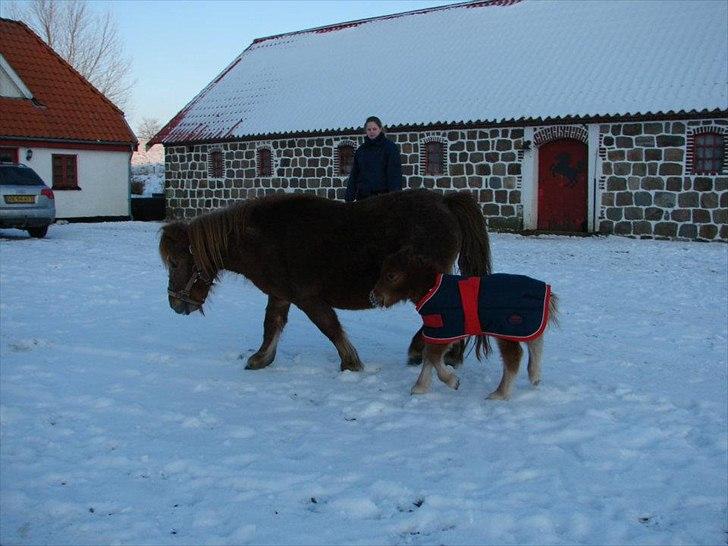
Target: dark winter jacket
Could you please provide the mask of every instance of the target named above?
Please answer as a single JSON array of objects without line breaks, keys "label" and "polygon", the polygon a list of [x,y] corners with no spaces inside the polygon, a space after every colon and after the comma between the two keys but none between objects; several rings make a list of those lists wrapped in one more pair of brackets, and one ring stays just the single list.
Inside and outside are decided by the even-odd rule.
[{"label": "dark winter jacket", "polygon": [[435,284],[416,306],[423,320],[423,339],[430,343],[448,343],[472,335],[488,335],[513,341],[530,341],[541,335],[547,325],[551,292],[550,286],[541,281],[523,275],[495,274],[479,277],[468,277],[439,274]]},{"label": "dark winter jacket", "polygon": [[376,139],[372,140],[367,137],[364,138],[364,142],[355,152],[352,168],[348,181],[345,199],[347,202],[365,198],[377,194],[400,190],[402,186],[401,160],[398,146],[385,137],[384,133],[380,133]]}]

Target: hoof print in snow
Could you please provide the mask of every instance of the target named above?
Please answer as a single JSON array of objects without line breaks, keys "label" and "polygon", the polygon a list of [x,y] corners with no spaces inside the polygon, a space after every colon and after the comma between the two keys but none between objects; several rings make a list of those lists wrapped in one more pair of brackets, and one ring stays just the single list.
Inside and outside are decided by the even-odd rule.
[{"label": "hoof print in snow", "polygon": [[642,524],[648,527],[659,527],[662,522],[662,518],[659,516],[644,516],[637,519]]},{"label": "hoof print in snow", "polygon": [[420,508],[424,503],[424,499],[419,499],[415,500],[411,505],[415,507],[414,508],[410,507],[406,508],[398,507],[399,512],[404,512],[411,513],[415,511],[415,509]]}]

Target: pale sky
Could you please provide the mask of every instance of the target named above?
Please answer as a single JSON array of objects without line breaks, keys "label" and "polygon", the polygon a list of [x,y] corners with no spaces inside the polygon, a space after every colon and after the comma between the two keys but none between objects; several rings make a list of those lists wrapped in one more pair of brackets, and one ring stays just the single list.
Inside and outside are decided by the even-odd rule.
[{"label": "pale sky", "polygon": [[[164,125],[256,38],[342,22],[454,3],[454,0],[316,0],[254,1],[224,0],[166,1],[152,0],[92,0],[93,6],[102,9],[109,7],[116,14],[126,54],[131,57],[136,84],[125,112],[130,125],[135,131],[143,118],[156,118]],[[376,59],[351,59],[362,66],[361,85],[375,85]],[[396,55],[396,50],[387,54]]]}]

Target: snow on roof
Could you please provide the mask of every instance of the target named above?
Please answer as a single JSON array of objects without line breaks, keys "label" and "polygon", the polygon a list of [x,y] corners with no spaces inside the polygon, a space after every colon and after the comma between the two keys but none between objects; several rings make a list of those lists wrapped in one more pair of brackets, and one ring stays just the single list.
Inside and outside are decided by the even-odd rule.
[{"label": "snow on roof", "polygon": [[254,135],[352,129],[361,127],[366,116],[377,115],[389,126],[470,122],[486,122],[573,117],[592,117],[728,110],[728,2],[706,0],[617,1],[613,0],[498,0],[451,5],[257,39],[161,130],[153,141],[170,142],[231,139]]}]

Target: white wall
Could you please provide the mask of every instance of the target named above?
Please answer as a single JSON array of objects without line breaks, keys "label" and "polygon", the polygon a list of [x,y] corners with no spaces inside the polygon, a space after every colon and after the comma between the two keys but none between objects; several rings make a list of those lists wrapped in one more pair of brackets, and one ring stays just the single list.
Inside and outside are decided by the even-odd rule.
[{"label": "white wall", "polygon": [[130,215],[130,205],[129,180],[131,152],[116,152],[66,149],[32,148],[33,154],[31,161],[26,159],[27,147],[19,149],[19,161],[34,169],[45,182],[52,187],[52,154],[68,154],[77,156],[78,185],[81,190],[54,190],[56,202],[56,218],[95,217],[126,217]]}]

